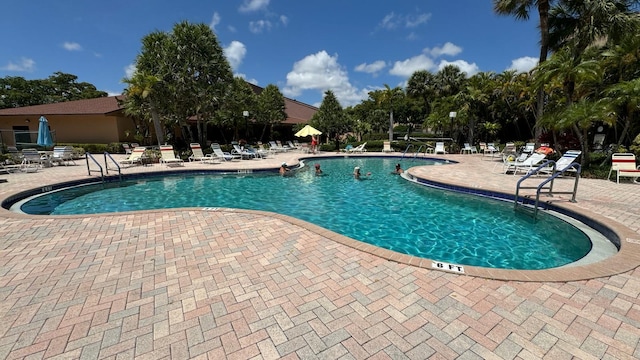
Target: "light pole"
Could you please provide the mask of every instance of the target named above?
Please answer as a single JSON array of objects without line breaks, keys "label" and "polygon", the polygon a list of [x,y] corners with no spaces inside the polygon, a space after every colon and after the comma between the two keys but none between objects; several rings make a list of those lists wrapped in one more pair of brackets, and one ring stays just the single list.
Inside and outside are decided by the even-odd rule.
[{"label": "light pole", "polygon": [[248,138],[248,121],[249,111],[243,111],[243,116],[245,120],[245,139]]},{"label": "light pole", "polygon": [[450,130],[450,136],[453,142],[453,126],[454,120],[457,115],[457,113],[455,112],[450,112],[449,117],[450,115],[450,125],[451,123]]}]

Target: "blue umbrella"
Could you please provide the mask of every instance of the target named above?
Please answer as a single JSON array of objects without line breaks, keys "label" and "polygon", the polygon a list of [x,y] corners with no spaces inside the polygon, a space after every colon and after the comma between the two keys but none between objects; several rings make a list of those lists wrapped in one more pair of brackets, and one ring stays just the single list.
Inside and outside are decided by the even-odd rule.
[{"label": "blue umbrella", "polygon": [[49,147],[53,146],[53,140],[49,129],[48,120],[42,115],[39,120],[39,125],[37,143],[38,146]]}]

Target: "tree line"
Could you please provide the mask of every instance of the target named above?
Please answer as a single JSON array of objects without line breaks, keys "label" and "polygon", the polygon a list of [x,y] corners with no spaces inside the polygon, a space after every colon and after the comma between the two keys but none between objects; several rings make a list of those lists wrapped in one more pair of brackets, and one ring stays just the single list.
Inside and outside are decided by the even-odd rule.
[{"label": "tree line", "polygon": [[[640,131],[639,112],[640,86],[640,17],[637,12],[639,0],[493,0],[494,12],[526,21],[536,10],[539,16],[540,54],[538,65],[529,72],[482,72],[469,76],[453,65],[446,66],[435,73],[425,70],[413,72],[404,88],[388,86],[369,92],[368,98],[356,105],[343,108],[331,90],[326,91],[319,109],[310,124],[322,131],[326,139],[334,140],[347,133],[354,134],[359,138],[393,131],[392,125],[408,134],[419,126],[432,134],[474,144],[480,141],[525,141],[548,142],[561,151],[570,148],[580,148],[587,160],[594,128],[602,127],[617,146],[628,145]],[[150,133],[146,128],[153,125],[157,143],[175,142],[175,131],[179,130],[184,138],[194,142],[205,143],[211,136],[207,129],[227,130],[233,141],[246,136],[249,122],[262,130],[254,137],[262,140],[273,127],[287,118],[283,97],[276,85],[268,85],[259,95],[243,78],[235,78],[215,34],[207,25],[180,22],[170,32],[156,31],[143,37],[141,50],[135,61],[136,72],[129,78],[123,79],[127,86],[123,105],[126,113],[139,123],[137,136]],[[10,96],[0,96],[3,107],[69,100],[73,96],[87,96],[96,88],[84,83],[76,84],[73,75],[56,73],[49,83],[74,85],[76,90],[32,97],[21,100],[17,92]]]},{"label": "tree line", "polygon": [[46,79],[25,80],[25,78],[8,76],[0,79],[0,109],[20,107],[44,104],[48,104],[75,100],[88,99],[108,96],[106,92],[97,90],[94,85],[86,82],[77,82],[78,77],[74,75],[60,72],[56,72]]},{"label": "tree line", "polygon": [[342,110],[331,91],[327,91],[319,111],[312,121],[313,126],[336,135],[349,130],[360,136],[370,133],[389,131],[390,120],[403,125],[407,133],[419,125],[437,135],[450,137],[460,142],[529,140],[550,143],[560,151],[575,147],[583,151],[583,161],[588,159],[592,134],[595,128],[602,126],[615,143],[615,148],[630,144],[640,131],[639,113],[640,89],[640,16],[637,11],[639,1],[619,0],[494,0],[495,13],[527,20],[535,8],[538,12],[540,20],[540,58],[537,66],[529,72],[505,71],[501,73],[481,72],[469,77],[456,66],[449,65],[434,73],[424,70],[418,71],[411,75],[405,88],[384,86],[386,88],[369,92],[369,97],[361,103]]}]

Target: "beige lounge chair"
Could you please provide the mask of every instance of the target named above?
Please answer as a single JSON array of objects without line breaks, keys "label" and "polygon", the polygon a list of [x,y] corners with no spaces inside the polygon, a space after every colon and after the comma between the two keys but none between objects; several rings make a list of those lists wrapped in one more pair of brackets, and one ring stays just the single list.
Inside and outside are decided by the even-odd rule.
[{"label": "beige lounge chair", "polygon": [[638,178],[640,178],[640,166],[636,166],[636,159],[634,153],[613,153],[612,156],[612,164],[611,168],[609,172],[608,179],[610,178],[612,172],[615,171],[616,173],[616,182],[619,183],[621,177],[628,177],[633,178],[636,183],[638,182]]},{"label": "beige lounge chair", "polygon": [[390,152],[394,152],[394,150],[391,146],[391,145],[390,141],[384,141],[383,143],[383,147],[382,152],[385,153]]},{"label": "beige lounge chair", "polygon": [[142,157],[147,149],[144,147],[139,147],[141,146],[134,148],[131,153],[127,158],[120,161],[121,166],[122,165],[127,165],[132,166],[138,164],[142,164]]},{"label": "beige lounge chair", "polygon": [[212,154],[204,154],[201,147],[199,143],[191,143],[190,146],[192,153],[193,154],[189,157],[189,161],[200,161],[206,163],[210,163],[212,164],[218,162],[218,157]]},{"label": "beige lounge chair", "polygon": [[173,146],[169,145],[164,145],[160,146],[161,157],[160,162],[168,166],[183,166],[183,160],[179,158],[176,157],[175,154]]}]

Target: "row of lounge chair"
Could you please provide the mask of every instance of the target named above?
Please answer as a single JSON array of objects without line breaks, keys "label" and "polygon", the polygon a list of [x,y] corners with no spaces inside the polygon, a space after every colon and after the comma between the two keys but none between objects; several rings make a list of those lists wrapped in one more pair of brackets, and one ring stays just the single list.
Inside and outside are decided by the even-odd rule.
[{"label": "row of lounge chair", "polygon": [[[198,161],[206,163],[217,163],[223,161],[229,161],[247,159],[257,159],[267,157],[268,151],[263,149],[255,149],[249,146],[245,147],[233,143],[233,149],[229,152],[223,151],[218,143],[211,144],[212,153],[208,154],[204,154],[201,145],[197,143],[191,143],[190,146],[192,154],[188,158],[189,162]],[[174,148],[170,145],[164,145],[160,147],[161,158],[160,156],[160,163],[169,166],[178,166],[183,164],[183,160],[175,156]],[[142,165],[144,159],[146,147],[139,146],[131,150],[128,157],[120,161],[120,165]]]},{"label": "row of lounge chair", "polygon": [[56,164],[61,165],[75,165],[74,150],[72,146],[55,146],[53,151],[39,151],[34,148],[30,148],[24,149],[20,152],[16,151],[14,154],[14,161],[18,161],[20,163],[8,164],[0,164],[0,172],[8,173],[20,171],[23,172],[35,172],[44,167],[48,167]]},{"label": "row of lounge chair", "polygon": [[527,174],[532,172],[537,169],[537,173],[551,174],[558,172],[576,171],[571,164],[576,163],[578,158],[581,154],[581,150],[568,150],[556,161],[552,163],[550,162],[548,166],[538,169],[538,166],[542,165],[548,156],[544,153],[536,152],[530,154],[523,152],[519,155],[511,154],[510,155],[506,154],[503,157],[502,169],[504,174],[510,172],[515,175],[521,172]]}]

